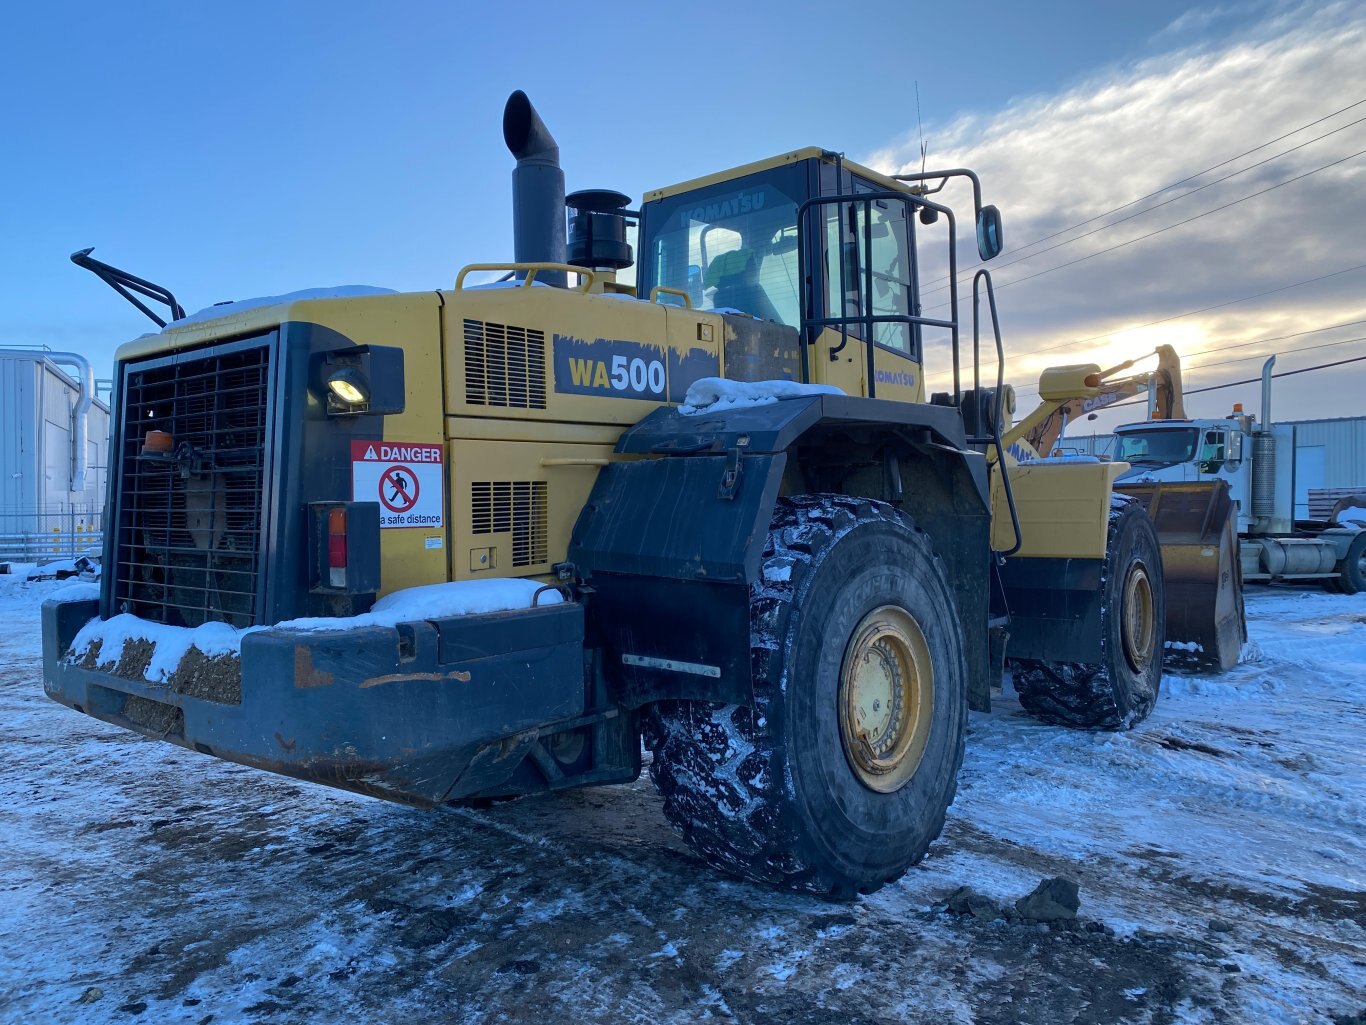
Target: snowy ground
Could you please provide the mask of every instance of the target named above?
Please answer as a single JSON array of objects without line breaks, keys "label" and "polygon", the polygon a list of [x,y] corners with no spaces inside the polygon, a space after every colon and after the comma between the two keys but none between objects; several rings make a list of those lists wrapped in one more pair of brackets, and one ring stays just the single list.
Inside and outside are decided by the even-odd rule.
[{"label": "snowy ground", "polygon": [[[451,813],[425,813],[288,781],[132,736],[49,702],[41,693],[37,603],[60,584],[0,583],[0,1022],[584,1022],[1004,1023],[1125,1022],[1366,1023],[1366,598],[1256,588],[1249,596],[1250,660],[1219,680],[1169,677],[1155,715],[1130,735],[1081,735],[1032,723],[1008,693],[990,715],[974,715],[959,795],[933,854],[899,883],[849,906],[775,893],[715,876],[673,838],[649,782]],[[943,903],[962,884],[1006,904],[1055,873],[1080,881],[1082,906],[1075,930],[949,914]]]}]

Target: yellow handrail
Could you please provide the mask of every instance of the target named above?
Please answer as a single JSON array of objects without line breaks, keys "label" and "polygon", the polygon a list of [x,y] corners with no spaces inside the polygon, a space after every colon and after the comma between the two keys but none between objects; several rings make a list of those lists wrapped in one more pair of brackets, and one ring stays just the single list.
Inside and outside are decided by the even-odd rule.
[{"label": "yellow handrail", "polygon": [[657,285],[652,288],[649,299],[651,303],[657,302],[657,296],[661,293],[679,296],[683,299],[685,308],[689,309],[693,308],[690,295],[685,291],[667,286]]},{"label": "yellow handrail", "polygon": [[582,276],[577,290],[582,293],[588,292],[596,278],[594,272],[586,268],[565,264],[546,262],[516,262],[504,263],[471,264],[464,267],[458,273],[455,284],[455,290],[461,290],[466,276],[471,272],[510,271],[526,271],[526,277],[518,287],[530,287],[537,273],[545,271],[574,273]]}]

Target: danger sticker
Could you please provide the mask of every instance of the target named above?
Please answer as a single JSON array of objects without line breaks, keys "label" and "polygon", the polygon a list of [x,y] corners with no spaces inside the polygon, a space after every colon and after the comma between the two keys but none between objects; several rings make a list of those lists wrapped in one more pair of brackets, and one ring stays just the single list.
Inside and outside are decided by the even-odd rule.
[{"label": "danger sticker", "polygon": [[440,445],[362,441],[352,441],[353,501],[378,501],[380,508],[381,528],[444,527],[444,483],[443,450]]}]

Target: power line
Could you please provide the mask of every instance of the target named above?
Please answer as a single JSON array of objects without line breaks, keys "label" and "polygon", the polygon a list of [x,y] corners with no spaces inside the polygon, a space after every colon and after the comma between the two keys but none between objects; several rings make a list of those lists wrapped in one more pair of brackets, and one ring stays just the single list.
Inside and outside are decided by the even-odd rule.
[{"label": "power line", "polygon": [[[1359,362],[1366,360],[1366,354],[1338,361],[1272,374],[1272,379],[1277,379]],[[1183,396],[1205,393],[1248,384],[1260,383],[1262,377],[1258,377],[1190,390],[1183,390]],[[1105,407],[1097,412],[1107,411],[1135,404],[1141,400],[1132,399]]]},{"label": "power line", "polygon": [[[1347,161],[1366,154],[1366,150],[1362,150],[1277,183],[1269,187],[1137,237],[1065,263],[1030,274],[995,286],[997,291],[1086,261],[1148,239],[1216,213],[1221,212],[1246,201],[1266,194],[1284,186],[1304,179]],[[928,308],[934,310],[950,304],[946,302]]]},{"label": "power line", "polygon": [[[1206,189],[1225,182],[1346,129],[1366,121],[1365,117],[1351,122],[1238,170],[1206,183],[1179,195],[1165,200],[1038,251],[1020,256],[996,267],[997,272],[1071,244],[1191,196]],[[930,289],[922,295],[943,291],[950,286],[946,283]],[[961,276],[959,284],[966,283],[975,271],[975,267]]]},{"label": "power line", "polygon": [[[1009,354],[1007,359],[1020,359],[1078,345],[1130,331],[1135,331],[1257,299],[1366,268],[1366,262],[1357,265],[1236,299],[1159,319],[1151,322],[1069,341],[1019,354]],[[983,366],[995,365],[993,358],[983,361]]]},{"label": "power line", "polygon": [[1066,233],[1137,204],[1192,181],[1208,173],[1315,126],[1366,103],[1366,99],[1362,99],[1337,110],[1316,120],[1186,177],[1139,198],[1027,243],[1016,250],[1018,252]]},{"label": "power line", "polygon": [[[1183,357],[1183,372],[1188,373],[1264,357],[1265,353],[1215,363],[1184,366],[1185,361],[1204,355],[1217,353],[1245,347],[1263,345],[1267,343],[1366,323],[1366,320],[1356,320],[1283,335],[1226,345],[1191,353]],[[1361,337],[1313,345],[1291,347],[1285,350],[1285,354],[1303,352],[1357,342],[1366,341],[1366,335]],[[1037,391],[1037,385],[1026,385],[1016,389],[1017,393]]]},{"label": "power line", "polygon": [[[1185,358],[1193,358],[1203,355],[1226,351],[1246,345],[1258,345],[1274,341],[1279,341],[1340,328],[1366,323],[1366,319],[1360,319],[1286,334],[1279,336],[1272,336],[1254,341],[1235,343],[1228,345],[1199,351],[1190,354]],[[1300,348],[1296,348],[1290,351],[1305,351]]]},{"label": "power line", "polygon": [[[1295,354],[1355,343],[1366,342],[1366,336],[1359,337],[1331,342],[1292,348],[1279,355]],[[1270,353],[1259,353],[1253,355],[1199,365],[1189,368],[1189,372],[1201,371],[1258,359],[1265,359]]]}]

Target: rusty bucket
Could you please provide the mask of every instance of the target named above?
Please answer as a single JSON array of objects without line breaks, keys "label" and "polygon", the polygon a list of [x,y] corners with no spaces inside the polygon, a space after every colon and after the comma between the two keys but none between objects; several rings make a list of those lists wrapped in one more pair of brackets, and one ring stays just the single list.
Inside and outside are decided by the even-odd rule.
[{"label": "rusty bucket", "polygon": [[1235,510],[1225,481],[1116,484],[1114,490],[1142,501],[1155,527],[1161,545],[1166,597],[1166,649],[1164,663],[1169,666],[1220,672],[1234,667],[1247,637]]}]

